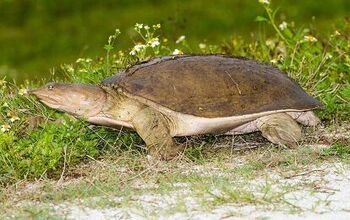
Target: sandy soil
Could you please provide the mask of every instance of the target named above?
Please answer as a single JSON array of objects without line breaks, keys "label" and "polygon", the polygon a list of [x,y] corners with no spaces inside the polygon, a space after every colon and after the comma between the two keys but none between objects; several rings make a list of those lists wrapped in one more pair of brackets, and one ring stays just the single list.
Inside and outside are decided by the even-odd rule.
[{"label": "sandy soil", "polygon": [[[314,188],[307,187],[306,190],[302,188],[288,192],[284,196],[284,200],[283,204],[275,204],[275,203],[260,205],[249,204],[247,205],[227,204],[209,209],[201,205],[201,201],[196,198],[191,196],[191,192],[185,184],[178,183],[181,189],[177,191],[162,195],[149,193],[132,197],[131,203],[113,208],[89,208],[83,205],[84,201],[79,200],[71,202],[66,202],[59,204],[48,204],[53,212],[69,219],[181,219],[338,219],[350,219],[350,170],[349,166],[339,163],[325,164],[320,167],[313,167],[307,171],[289,176],[282,176],[278,173],[274,172],[263,178],[256,179],[250,183],[252,188],[259,186],[268,180],[274,182],[273,186],[276,193],[280,192],[283,187],[300,183],[302,186],[306,183],[314,185]],[[122,203],[123,198],[119,197],[106,198],[117,203]],[[211,195],[220,195],[221,191],[218,189],[212,189]],[[102,198],[89,198],[89,201],[103,199]],[[210,202],[213,198],[210,196],[204,199]]]}]

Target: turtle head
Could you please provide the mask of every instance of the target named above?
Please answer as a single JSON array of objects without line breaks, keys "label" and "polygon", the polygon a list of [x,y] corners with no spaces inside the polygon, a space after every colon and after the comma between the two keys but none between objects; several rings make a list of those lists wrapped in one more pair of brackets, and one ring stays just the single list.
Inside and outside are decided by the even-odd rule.
[{"label": "turtle head", "polygon": [[55,109],[66,112],[75,116],[80,117],[88,117],[93,116],[99,113],[102,109],[106,100],[106,95],[103,89],[95,85],[75,84],[53,83],[49,83],[43,87],[29,92],[30,94],[35,96],[43,103],[49,107]]}]

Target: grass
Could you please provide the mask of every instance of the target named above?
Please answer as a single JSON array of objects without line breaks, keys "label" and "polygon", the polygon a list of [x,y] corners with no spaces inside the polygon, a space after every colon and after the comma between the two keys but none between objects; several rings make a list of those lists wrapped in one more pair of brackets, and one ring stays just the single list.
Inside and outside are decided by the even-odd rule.
[{"label": "grass", "polygon": [[[154,196],[161,200],[170,197],[177,198],[174,203],[169,204],[168,208],[152,214],[157,215],[164,213],[170,214],[186,210],[186,197],[198,199],[200,210],[212,210],[218,207],[234,204],[238,206],[251,205],[256,205],[270,209],[285,209],[291,212],[300,211],[306,208],[295,206],[285,199],[285,195],[302,189],[312,191],[319,188],[317,181],[306,179],[302,182],[283,182],[305,172],[305,166],[307,172],[312,172],[314,168],[319,169],[321,164],[339,160],[335,154],[324,154],[324,150],[307,146],[299,148],[293,151],[289,150],[272,148],[268,146],[249,151],[230,153],[228,149],[222,149],[211,153],[208,145],[205,150],[208,155],[206,163],[197,163],[182,157],[181,161],[161,162],[150,164],[145,157],[134,158],[131,152],[126,152],[122,155],[102,159],[98,161],[92,160],[66,172],[64,182],[50,180],[46,178],[40,181],[33,182],[29,185],[25,182],[9,187],[1,195],[3,205],[0,210],[0,215],[6,212],[15,211],[17,216],[42,215],[47,217],[56,214],[52,207],[73,204],[79,207],[84,207],[100,209],[133,207],[148,213],[148,209],[142,206],[138,206],[138,202],[146,195]],[[279,177],[271,175],[273,173],[278,173]],[[16,204],[16,209],[11,208]]]},{"label": "grass", "polygon": [[[257,134],[225,138],[212,136],[194,137],[188,140],[189,146],[184,153],[183,157],[171,162],[152,161],[147,159],[143,142],[135,133],[121,130],[117,131],[88,124],[47,108],[26,94],[26,89],[39,85],[28,83],[20,87],[5,80],[0,80],[0,185],[0,200],[4,205],[0,209],[0,214],[17,212],[21,215],[38,218],[55,217],[49,204],[60,204],[64,202],[76,202],[76,198],[86,200],[86,206],[97,207],[106,207],[110,206],[127,207],[131,204],[136,205],[135,196],[151,193],[166,195],[180,188],[177,184],[185,184],[191,196],[202,199],[201,205],[210,209],[227,204],[257,204],[271,206],[282,204],[294,210],[298,209],[284,200],[284,193],[304,187],[315,187],[310,182],[300,185],[283,185],[276,191],[272,189],[274,182],[269,180],[257,188],[250,188],[251,181],[260,178],[272,170],[287,178],[304,171],[306,167],[316,166],[328,162],[349,163],[350,155],[349,150],[350,140],[346,135],[350,110],[350,45],[347,37],[350,31],[349,23],[345,22],[342,27],[333,31],[331,35],[324,36],[306,29],[289,26],[282,28],[278,27],[279,21],[270,5],[262,5],[266,13],[259,17],[260,22],[265,22],[276,31],[276,35],[269,37],[262,34],[259,40],[250,42],[237,38],[219,45],[203,44],[198,48],[203,54],[214,53],[223,53],[235,56],[244,56],[274,65],[283,70],[302,85],[305,90],[325,103],[326,109],[317,112],[327,126],[325,129],[307,130],[307,137],[297,150],[274,148]],[[60,70],[68,82],[96,83],[115,72],[141,61],[154,57],[172,54],[176,48],[179,53],[189,53],[193,52],[185,38],[175,46],[162,38],[160,26],[156,25],[149,28],[138,25],[134,29],[140,40],[134,47],[124,50],[115,47],[121,34],[118,29],[109,38],[105,47],[105,57],[96,59],[79,58],[76,63],[63,65]],[[249,150],[237,150],[234,146],[248,145],[254,142],[260,147]],[[90,198],[99,196],[103,198],[118,197],[123,198],[123,202],[105,199],[96,202]],[[170,208],[174,210],[184,210],[186,201],[181,200]],[[308,147],[317,144],[326,144],[328,148],[322,149]],[[345,134],[339,137],[326,135],[337,132]],[[34,189],[28,190],[28,185],[33,184]],[[185,141],[181,137],[177,141]],[[339,126],[339,121],[345,121]]]},{"label": "grass", "polygon": [[349,160],[350,156],[350,150],[349,143],[336,143],[329,148],[324,150],[321,155],[324,156],[328,156],[333,155],[338,157],[342,159]]}]

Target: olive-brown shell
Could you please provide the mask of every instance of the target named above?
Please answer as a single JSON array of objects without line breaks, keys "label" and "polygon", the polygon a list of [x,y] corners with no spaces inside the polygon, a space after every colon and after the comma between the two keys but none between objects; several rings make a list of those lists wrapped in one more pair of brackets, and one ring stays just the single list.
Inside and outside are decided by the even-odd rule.
[{"label": "olive-brown shell", "polygon": [[269,65],[261,64],[255,61],[241,58],[235,58],[219,55],[197,55],[195,56],[181,56],[157,58],[147,62],[133,66],[123,72],[104,80],[100,85],[116,88],[120,88],[125,92],[138,97],[148,100],[177,112],[208,118],[235,116],[270,111],[287,109],[302,110],[308,110],[322,107],[322,103],[310,96],[294,81],[281,71]]}]

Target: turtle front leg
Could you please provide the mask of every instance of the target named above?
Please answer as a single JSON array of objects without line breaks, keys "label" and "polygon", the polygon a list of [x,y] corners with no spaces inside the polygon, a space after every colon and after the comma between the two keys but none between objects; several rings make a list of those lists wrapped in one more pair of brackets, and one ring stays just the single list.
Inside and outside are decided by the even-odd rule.
[{"label": "turtle front leg", "polygon": [[257,128],[261,131],[263,136],[273,143],[281,145],[285,145],[292,148],[296,147],[296,143],[300,140],[302,135],[301,133],[301,129],[294,119],[286,113],[277,113],[273,114],[259,118],[257,120]]},{"label": "turtle front leg", "polygon": [[183,151],[184,147],[175,144],[170,134],[168,125],[164,115],[159,112],[147,107],[136,113],[132,120],[132,124],[136,131],[145,142],[147,147],[150,154],[151,155],[164,160],[169,160],[180,154]]}]

